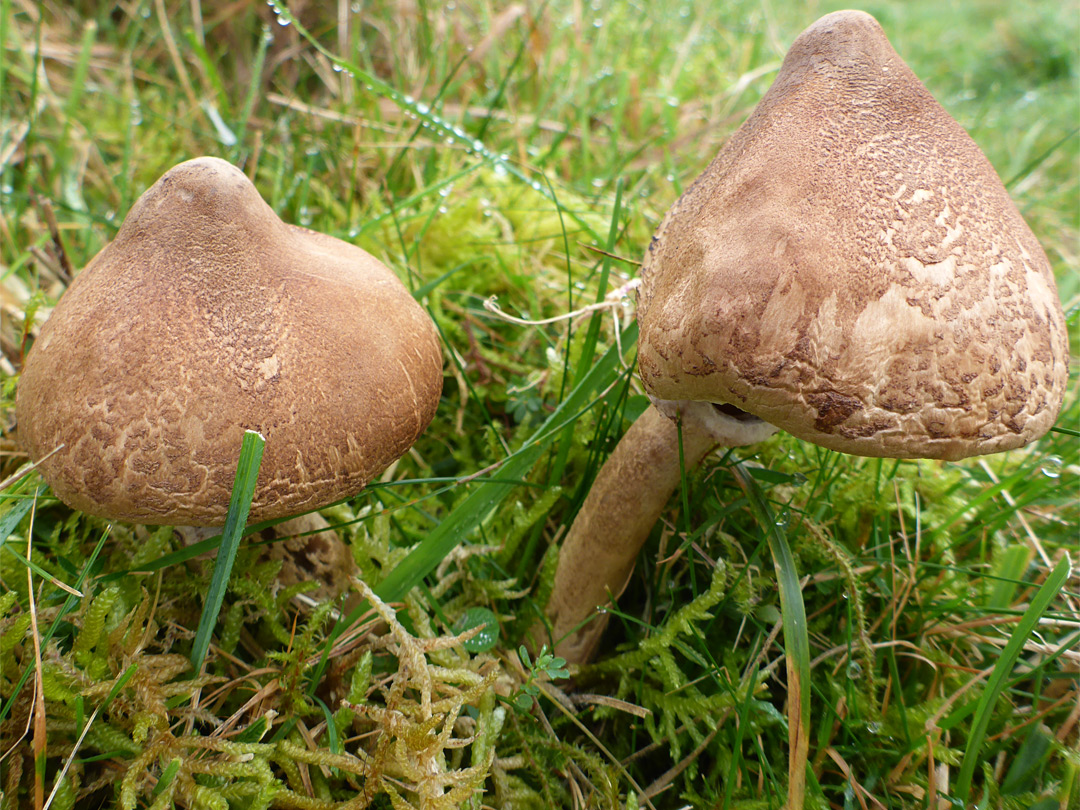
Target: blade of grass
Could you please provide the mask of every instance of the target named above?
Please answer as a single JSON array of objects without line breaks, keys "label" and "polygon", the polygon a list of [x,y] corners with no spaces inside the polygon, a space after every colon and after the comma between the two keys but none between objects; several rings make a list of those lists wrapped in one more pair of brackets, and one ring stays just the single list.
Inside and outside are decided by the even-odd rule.
[{"label": "blade of grass", "polygon": [[988,680],[975,712],[971,734],[969,735],[955,790],[955,794],[963,806],[967,806],[974,771],[978,763],[983,760],[981,747],[993,715],[993,707],[1004,688],[1008,677],[1025,643],[1043,614],[1064,585],[1071,572],[1071,560],[1067,553],[1055,566],[1035,595],[1000,655]]},{"label": "blade of grass", "polygon": [[[42,645],[39,630],[32,571],[27,568],[27,585],[28,611],[31,621],[30,626],[33,642],[33,655],[36,680],[35,684],[32,713],[32,722],[33,726],[32,745],[34,766],[34,810],[42,810],[44,799],[44,778],[47,760],[47,732],[42,653]],[[31,508],[26,540],[26,555],[29,559],[32,555],[33,526],[36,509]],[[36,507],[36,498],[33,503]]]},{"label": "blade of grass", "polygon": [[1007,549],[1001,554],[994,567],[994,577],[992,589],[986,601],[987,607],[998,610],[1006,610],[1013,602],[1013,598],[1034,553],[1027,545],[1015,545]]},{"label": "blade of grass", "polygon": [[65,583],[59,580],[47,571],[14,549],[10,543],[2,547],[24,566],[43,579],[53,585],[79,598],[83,597],[83,594],[73,589]]},{"label": "blade of grass", "polygon": [[798,574],[784,531],[775,518],[759,485],[744,464],[738,463],[732,467],[733,474],[746,495],[749,504],[761,529],[765,533],[776,569],[784,629],[785,660],[788,689],[789,755],[789,778],[787,807],[791,810],[799,810],[804,804],[809,741],[810,709],[810,654],[806,614]]},{"label": "blade of grass", "polygon": [[79,162],[70,158],[72,150],[71,135],[71,123],[81,103],[85,88],[91,54],[97,31],[97,25],[92,21],[87,21],[83,27],[79,53],[71,81],[71,90],[65,103],[64,114],[64,125],[60,141],[57,147],[58,162],[65,167],[63,171],[62,199],[69,208],[79,211],[85,211],[87,207],[79,188],[78,167]]},{"label": "blade of grass", "polygon": [[243,438],[234,485],[211,582],[191,653],[191,659],[196,672],[200,671],[210,643],[210,639],[225,595],[226,588],[250,508],[261,463],[265,441],[258,432],[247,430]]},{"label": "blade of grass", "polygon": [[41,483],[34,492],[25,494],[19,492],[5,493],[4,499],[12,499],[17,496],[20,500],[12,506],[9,511],[0,518],[0,548],[4,547],[7,540],[18,525],[29,512],[38,497],[43,495],[47,488],[47,484]]},{"label": "blade of grass", "polygon": [[1019,170],[1004,184],[1006,188],[1011,190],[1016,184],[1029,175],[1044,162],[1055,152],[1066,143],[1076,137],[1080,132],[1080,128],[1072,130],[1044,151],[1032,159]]},{"label": "blade of grass", "polygon": [[[395,176],[415,142],[421,135],[425,129],[425,122],[419,122],[413,129],[406,142],[402,145],[386,173],[387,178]],[[436,107],[446,91],[454,75],[469,58],[469,54],[464,54],[456,63],[453,69],[443,77],[439,87],[433,96],[431,106]]]},{"label": "blade of grass", "polygon": [[216,105],[204,97],[203,104],[211,107],[217,115],[219,107],[225,117],[230,117],[229,95],[215,61],[209,54],[194,28],[183,31],[183,37],[191,51],[197,58],[205,78],[212,89],[216,100]]},{"label": "blade of grass", "polygon": [[83,594],[57,579],[50,573],[16,550],[7,540],[20,522],[44,494],[48,488],[47,484],[42,483],[31,493],[24,495],[15,490],[11,493],[5,493],[4,499],[22,498],[0,519],[0,549],[8,552],[22,564],[43,579],[74,596],[81,598]]},{"label": "blade of grass", "polygon": [[256,99],[261,95],[262,87],[262,78],[268,49],[273,40],[273,35],[269,25],[264,24],[250,72],[250,80],[247,94],[244,99],[240,113],[233,126],[237,139],[237,145],[234,149],[233,162],[237,162],[237,158],[245,148],[247,130],[253,112]]},{"label": "blade of grass", "polygon": [[[623,184],[621,178],[617,183],[608,238],[602,259],[595,303],[603,303],[606,294],[611,264],[611,257],[619,231]],[[575,382],[580,381],[592,364],[604,314],[603,310],[595,310],[591,316],[582,348],[573,376]],[[553,482],[561,480],[573,441],[574,426],[569,424],[560,440],[558,454],[548,479]],[[568,353],[571,343],[569,333],[566,342]],[[563,379],[569,378],[568,373]]]},{"label": "blade of grass", "polygon": [[174,757],[162,771],[161,775],[151,792],[151,799],[155,798],[161,793],[169,788],[176,776],[182,763],[182,759],[178,757]]},{"label": "blade of grass", "polygon": [[481,257],[477,256],[469,259],[463,262],[458,264],[438,277],[426,283],[411,292],[415,300],[420,301],[446,281],[460,271],[481,261]]},{"label": "blade of grass", "polygon": [[488,126],[493,119],[493,114],[505,101],[507,88],[511,79],[518,70],[521,64],[528,45],[536,30],[537,22],[543,18],[549,0],[544,0],[539,9],[531,17],[528,31],[521,39],[508,67],[502,73],[502,77],[498,87],[487,104],[487,114],[483,116],[476,136],[482,140],[486,135]]},{"label": "blade of grass", "polygon": [[1052,738],[1036,726],[1029,731],[1001,785],[1001,794],[1008,795],[1030,791],[1034,785],[1033,774],[1048,760],[1052,745]]},{"label": "blade of grass", "polygon": [[936,527],[925,529],[926,532],[946,532],[968,512],[981,508],[1003,491],[1009,491],[1031,476],[1033,467],[1026,464],[1019,467],[1011,474],[984,488],[972,498],[966,500]]},{"label": "blade of grass", "polygon": [[[622,210],[623,181],[620,177],[616,184],[608,238],[605,244],[601,263],[595,303],[602,303],[607,293],[612,258],[619,233]],[[591,365],[604,316],[603,310],[596,310],[591,317],[575,375],[575,379],[581,379],[585,369]]]},{"label": "blade of grass", "polygon": [[[10,0],[0,0],[0,43],[7,48],[8,36],[9,18],[11,13]],[[6,98],[8,64],[8,60],[0,60],[0,98]],[[0,139],[0,151],[5,145],[6,137]]]},{"label": "blade of grass", "polygon": [[[42,71],[36,70],[31,71],[30,89],[27,107],[29,114],[27,122],[28,126],[24,137],[23,148],[26,154],[31,154],[36,145],[38,117],[41,94],[40,90]],[[34,173],[27,171],[19,171],[14,173],[16,183],[14,197],[22,202],[28,199],[31,179]],[[42,59],[42,50],[43,28],[46,15],[38,13],[34,28],[33,64],[38,65]],[[8,216],[16,217],[23,215],[21,211],[7,211]],[[4,16],[6,21],[10,14],[10,9],[6,9]],[[10,98],[6,93],[3,98]],[[7,41],[5,32],[5,48]]]},{"label": "blade of grass", "polygon": [[755,645],[751,659],[753,663],[743,682],[747,685],[745,699],[738,702],[738,721],[734,730],[734,739],[731,744],[731,759],[727,778],[724,784],[724,793],[720,810],[728,810],[731,806],[733,790],[739,781],[738,775],[742,757],[742,743],[745,731],[750,728],[749,710],[753,700],[754,690],[758,677],[759,663],[758,650]]},{"label": "blade of grass", "polygon": [[[404,212],[426,199],[430,198],[433,193],[452,186],[463,178],[476,171],[482,163],[465,168],[446,177],[436,180],[418,191],[406,197],[399,197],[392,201],[390,209],[384,213],[373,216],[368,219],[357,228],[349,231],[348,236],[350,240],[375,229],[387,220],[393,220]],[[420,298],[420,293],[414,293],[415,297]]]},{"label": "blade of grass", "polygon": [[[551,192],[559,222],[559,228],[562,241],[566,272],[566,285],[567,307],[568,311],[573,311],[573,269],[563,207],[549,179],[545,174],[544,182]],[[571,380],[570,371],[570,361],[573,336],[573,320],[569,318],[566,322],[566,329],[563,368],[563,374],[558,397],[561,401],[567,385]],[[578,381],[575,374],[574,382]]]}]

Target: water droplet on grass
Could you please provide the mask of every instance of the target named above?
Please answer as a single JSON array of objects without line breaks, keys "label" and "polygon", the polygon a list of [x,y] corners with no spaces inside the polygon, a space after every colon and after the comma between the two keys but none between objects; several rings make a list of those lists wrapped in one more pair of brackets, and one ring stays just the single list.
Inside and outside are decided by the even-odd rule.
[{"label": "water droplet on grass", "polygon": [[1063,462],[1061,458],[1056,456],[1049,456],[1042,461],[1041,472],[1047,477],[1056,479],[1061,476],[1063,466]]}]

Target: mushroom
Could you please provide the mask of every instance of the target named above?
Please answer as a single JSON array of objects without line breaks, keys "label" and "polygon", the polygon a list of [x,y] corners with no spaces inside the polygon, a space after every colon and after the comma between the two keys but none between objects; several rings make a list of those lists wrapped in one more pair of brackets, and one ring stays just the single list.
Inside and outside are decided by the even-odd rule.
[{"label": "mushroom", "polygon": [[[730,446],[757,441],[778,428],[832,450],[872,457],[956,459],[1022,447],[1049,430],[1061,406],[1067,375],[1067,341],[1063,315],[1049,262],[986,157],[898,56],[871,15],[843,10],[820,18],[794,41],[770,90],[721,152],[666,214],[644,257],[638,305],[640,375],[653,404],[627,433],[599,474],[563,544],[548,612],[557,654],[579,664],[591,656],[605,624],[604,618],[583,625],[599,606],[620,594],[643,542],[680,478],[676,430],[666,416],[682,419],[685,465],[694,465],[716,444]],[[729,427],[734,440],[701,430],[701,412]]]},{"label": "mushroom", "polygon": [[226,517],[242,436],[247,429],[260,432],[267,442],[248,520],[257,522],[314,510],[353,495],[408,450],[433,417],[442,391],[441,350],[432,321],[392,272],[370,254],[339,239],[282,222],[239,169],[218,158],[202,157],[174,166],[138,199],[114,239],[80,273],[58,303],[29,352],[19,381],[16,410],[20,440],[60,500],[90,515],[147,524],[221,527]]}]

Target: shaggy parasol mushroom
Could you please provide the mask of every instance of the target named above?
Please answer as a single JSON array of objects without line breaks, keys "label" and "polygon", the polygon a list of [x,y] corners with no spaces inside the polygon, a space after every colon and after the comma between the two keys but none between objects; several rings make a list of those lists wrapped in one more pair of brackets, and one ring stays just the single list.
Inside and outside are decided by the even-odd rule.
[{"label": "shaggy parasol mushroom", "polygon": [[[674,418],[682,414],[686,466],[697,463],[716,444],[746,444],[779,429],[833,450],[874,457],[955,459],[1021,447],[1047,432],[1060,409],[1067,377],[1067,343],[1063,314],[1047,258],[982,152],[896,54],[875,19],[860,11],[842,11],[822,17],[795,40],[772,87],[734,137],[667,213],[645,255],[638,305],[640,374],[654,405],[629,429],[596,481],[562,547],[549,609],[556,652],[574,663],[589,659],[605,623],[603,618],[574,629],[624,588],[635,557],[680,478]],[[731,426],[734,441],[701,431],[699,412]]]},{"label": "shaggy parasol mushroom", "polygon": [[[112,242],[94,258],[63,295],[28,354],[19,383],[17,402],[18,436],[57,496],[70,506],[93,515],[139,523],[221,527],[226,517],[242,436],[248,428],[260,432],[267,441],[249,518],[253,523],[319,508],[359,492],[373,477],[406,452],[433,418],[442,389],[441,350],[432,321],[391,271],[368,253],[344,241],[280,221],[242,171],[222,160],[204,156],[173,167],[138,199]],[[352,566],[351,556],[321,550],[318,564]]]}]

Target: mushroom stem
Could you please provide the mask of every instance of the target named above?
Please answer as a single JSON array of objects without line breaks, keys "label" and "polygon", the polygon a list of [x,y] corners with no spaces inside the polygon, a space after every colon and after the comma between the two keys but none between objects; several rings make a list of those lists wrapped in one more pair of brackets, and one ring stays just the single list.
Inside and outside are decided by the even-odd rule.
[{"label": "mushroom stem", "polygon": [[[547,613],[551,622],[555,653],[571,663],[583,663],[590,658],[608,621],[604,614],[578,628],[598,608],[623,593],[639,551],[681,479],[678,428],[673,419],[651,404],[629,429],[601,469],[562,545]],[[708,403],[660,403],[665,411],[677,412],[682,422],[683,468],[692,470],[718,444],[732,446],[759,440],[774,431],[760,422],[744,426],[717,413]]]}]

